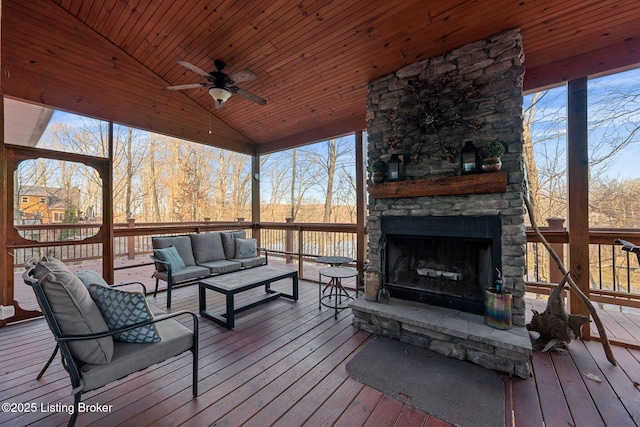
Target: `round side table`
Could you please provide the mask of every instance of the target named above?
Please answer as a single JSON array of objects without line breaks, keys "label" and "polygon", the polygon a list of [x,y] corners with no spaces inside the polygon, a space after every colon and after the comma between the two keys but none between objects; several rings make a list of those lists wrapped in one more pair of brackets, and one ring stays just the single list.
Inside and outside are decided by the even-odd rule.
[{"label": "round side table", "polygon": [[[319,284],[318,288],[319,292],[319,310],[324,305],[325,307],[332,308],[335,310],[334,318],[337,319],[338,311],[348,307],[348,301],[354,299],[354,297],[348,293],[342,284],[342,279],[357,276],[357,269],[346,267],[328,267],[319,270]],[[328,295],[324,295],[321,290],[322,276],[328,277],[330,280],[327,286],[331,289]],[[356,290],[356,298],[357,296],[357,288]]]},{"label": "round side table", "polygon": [[342,256],[320,256],[316,258],[316,262],[330,265],[330,266],[334,267],[354,262],[353,258]]}]

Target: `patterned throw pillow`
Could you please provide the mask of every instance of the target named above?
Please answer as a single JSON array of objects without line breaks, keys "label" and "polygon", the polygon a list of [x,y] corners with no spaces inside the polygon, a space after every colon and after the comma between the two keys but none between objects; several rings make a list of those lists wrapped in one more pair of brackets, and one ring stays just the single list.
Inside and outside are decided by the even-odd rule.
[{"label": "patterned throw pillow", "polygon": [[236,247],[236,251],[235,258],[238,259],[257,257],[257,243],[256,239],[249,239],[235,238]]},{"label": "patterned throw pillow", "polygon": [[170,263],[172,271],[178,271],[184,269],[186,266],[183,260],[180,256],[176,248],[172,246],[171,247],[160,249],[155,249],[154,252],[158,258],[159,257],[162,260]]},{"label": "patterned throw pillow", "polygon": [[[95,284],[89,284],[89,292],[92,298],[96,303],[102,314],[110,330],[119,328],[137,323],[146,320],[152,319],[153,316],[148,306],[144,294],[137,292],[130,292]],[[154,324],[122,332],[113,336],[115,340],[134,343],[151,343],[161,341]]]}]

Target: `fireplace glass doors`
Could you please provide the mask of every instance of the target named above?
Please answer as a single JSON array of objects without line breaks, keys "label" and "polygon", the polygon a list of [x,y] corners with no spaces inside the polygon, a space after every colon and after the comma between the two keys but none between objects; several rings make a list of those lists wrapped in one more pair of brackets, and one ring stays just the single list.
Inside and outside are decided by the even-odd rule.
[{"label": "fireplace glass doors", "polygon": [[382,217],[383,245],[383,273],[384,283],[392,297],[432,304],[474,313],[482,314],[484,310],[484,290],[492,285],[497,276],[497,269],[501,269],[501,222],[499,216],[468,217]]}]

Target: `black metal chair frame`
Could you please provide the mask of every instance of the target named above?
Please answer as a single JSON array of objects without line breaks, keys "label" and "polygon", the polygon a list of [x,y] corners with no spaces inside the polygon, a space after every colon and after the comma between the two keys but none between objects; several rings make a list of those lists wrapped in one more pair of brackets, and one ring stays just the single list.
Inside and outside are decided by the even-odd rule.
[{"label": "black metal chair frame", "polygon": [[616,239],[614,243],[622,245],[621,249],[626,251],[630,253],[635,253],[637,257],[639,264],[640,262],[640,246],[634,244],[628,241],[620,239]]},{"label": "black metal chair frame", "polygon": [[[54,359],[58,351],[60,351],[63,368],[67,371],[70,377],[74,399],[74,410],[68,425],[70,427],[74,426],[77,419],[82,391],[82,376],[79,364],[72,355],[68,345],[69,341],[88,340],[111,336],[129,330],[185,315],[191,315],[193,322],[193,346],[189,349],[192,353],[193,359],[192,390],[194,399],[198,396],[198,318],[196,314],[185,310],[158,316],[148,320],[117,329],[94,334],[78,335],[64,335],[57,321],[44,291],[39,281],[30,275],[30,270],[23,272],[23,279],[26,284],[32,287],[47,323],[57,343],[53,353],[36,378],[41,378]],[[133,283],[126,283],[118,286],[128,285]],[[146,294],[146,288],[141,284]]]}]

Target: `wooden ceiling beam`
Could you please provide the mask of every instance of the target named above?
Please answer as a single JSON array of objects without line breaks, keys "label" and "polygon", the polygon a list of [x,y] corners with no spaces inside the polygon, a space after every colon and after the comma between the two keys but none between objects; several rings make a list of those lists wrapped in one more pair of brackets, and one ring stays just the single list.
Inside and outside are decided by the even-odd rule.
[{"label": "wooden ceiling beam", "polygon": [[588,76],[595,77],[603,73],[609,73],[637,67],[640,65],[640,39],[632,39],[623,43],[596,50],[560,61],[535,68],[527,69],[524,78],[524,92],[530,92],[558,85],[568,81]]}]

